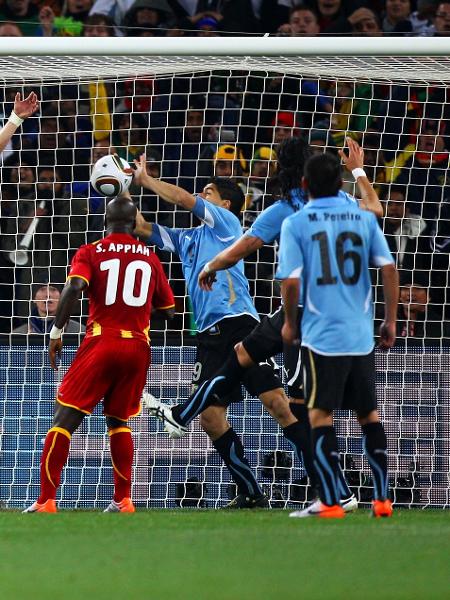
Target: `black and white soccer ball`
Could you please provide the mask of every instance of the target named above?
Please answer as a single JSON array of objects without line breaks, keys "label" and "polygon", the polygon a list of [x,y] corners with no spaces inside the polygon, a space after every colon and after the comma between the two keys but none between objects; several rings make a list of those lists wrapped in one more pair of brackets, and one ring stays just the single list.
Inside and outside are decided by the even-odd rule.
[{"label": "black and white soccer ball", "polygon": [[90,180],[91,184],[96,191],[103,196],[112,197],[118,196],[128,190],[132,181],[133,175],[133,170],[128,162],[121,158],[116,154],[110,154],[99,159],[94,165],[91,174]]}]

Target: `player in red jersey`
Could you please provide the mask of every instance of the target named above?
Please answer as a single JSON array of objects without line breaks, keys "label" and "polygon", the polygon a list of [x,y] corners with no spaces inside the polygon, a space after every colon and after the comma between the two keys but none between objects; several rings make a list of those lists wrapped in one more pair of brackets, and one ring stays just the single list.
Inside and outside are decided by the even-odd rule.
[{"label": "player in red jersey", "polygon": [[23,512],[56,512],[56,494],[62,470],[68,457],[71,435],[78,427],[86,414],[90,414],[102,398],[108,430],[112,463],[114,471],[114,498],[105,512],[135,512],[131,497],[131,476],[133,456],[133,443],[127,419],[139,413],[141,396],[150,362],[149,325],[152,306],[172,318],[174,309],[174,297],[159,259],[150,249],[132,236],[137,210],[130,198],[117,198],[109,203],[106,210],[107,236],[98,242],[80,247],[73,258],[68,280],[61,295],[54,326],[50,333],[49,355],[52,368],[57,369],[56,360],[62,349],[62,330],[82,292],[86,290],[89,297],[89,315],[85,337],[58,390],[53,425],[47,434],[41,459],[41,492],[37,501]]}]

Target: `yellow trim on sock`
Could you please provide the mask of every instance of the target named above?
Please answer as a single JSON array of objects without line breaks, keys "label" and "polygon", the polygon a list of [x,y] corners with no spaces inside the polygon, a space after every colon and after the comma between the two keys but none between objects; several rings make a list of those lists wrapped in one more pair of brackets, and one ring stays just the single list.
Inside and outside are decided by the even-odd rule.
[{"label": "yellow trim on sock", "polygon": [[108,435],[111,436],[117,433],[126,432],[127,432],[131,433],[131,429],[128,427],[118,427],[116,428],[115,428],[108,430]]},{"label": "yellow trim on sock", "polygon": [[114,471],[118,474],[119,477],[126,481],[128,481],[128,478],[121,474],[121,473],[117,468],[111,456],[111,460]]},{"label": "yellow trim on sock", "polygon": [[53,427],[47,432],[49,433],[53,431],[60,433],[66,436],[69,440],[70,442],[71,438],[71,435],[69,431],[63,428],[59,427]]},{"label": "yellow trim on sock", "polygon": [[45,461],[45,468],[47,477],[53,487],[57,488],[56,487],[51,478],[48,466],[50,456],[54,448],[56,441],[57,436],[59,432],[57,430],[54,435],[51,447]]},{"label": "yellow trim on sock", "polygon": [[65,406],[72,408],[76,410],[85,414],[91,414],[91,412],[87,411],[73,405],[66,403],[62,402],[59,398],[57,398],[57,402],[62,405]]}]

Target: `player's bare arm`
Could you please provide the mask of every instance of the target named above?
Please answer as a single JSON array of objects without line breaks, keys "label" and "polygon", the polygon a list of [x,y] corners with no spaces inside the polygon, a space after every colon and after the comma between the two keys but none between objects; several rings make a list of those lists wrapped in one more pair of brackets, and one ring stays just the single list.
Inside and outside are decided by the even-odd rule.
[{"label": "player's bare arm", "polygon": [[134,232],[136,236],[143,240],[148,240],[153,232],[153,227],[152,223],[146,221],[139,209],[136,216],[136,224]]},{"label": "player's bare arm", "polygon": [[379,347],[385,349],[390,348],[394,345],[396,337],[396,324],[398,304],[399,294],[399,280],[398,271],[392,263],[381,268],[382,276],[383,288],[385,303],[385,317],[383,322],[380,327],[380,338]]},{"label": "player's bare arm", "polygon": [[248,236],[244,235],[206,264],[202,271],[200,272],[198,280],[199,285],[204,291],[211,291],[215,278],[215,272],[229,268],[237,264],[242,259],[253,253],[264,245],[264,241],[260,238],[255,236]]},{"label": "player's bare arm", "polygon": [[48,352],[51,366],[54,370],[58,370],[56,359],[61,357],[62,343],[62,330],[73,313],[75,306],[80,297],[82,292],[87,286],[87,282],[83,279],[79,277],[71,277],[67,282],[61,294],[56,313],[54,324],[50,333],[50,339]]},{"label": "player's bare arm", "polygon": [[146,168],[146,155],[142,154],[139,159],[134,161],[135,166],[134,181],[136,184],[150,190],[168,202],[182,207],[190,211],[194,208],[196,201],[195,197],[185,190],[177,186],[154,178],[149,175]]},{"label": "player's bare arm", "polygon": [[35,113],[39,107],[39,101],[37,95],[32,91],[26,98],[22,99],[21,94],[17,93],[15,97],[13,111],[6,124],[0,131],[0,152],[2,152],[18,128],[22,124],[23,120]]},{"label": "player's bare arm", "polygon": [[285,321],[282,330],[282,336],[285,343],[290,345],[299,344],[299,333],[297,321],[299,298],[299,286],[300,282],[298,278],[287,278],[282,281],[281,290],[284,305],[285,317]]},{"label": "player's bare arm", "polygon": [[[357,178],[358,186],[362,197],[359,201],[360,207],[373,213],[378,217],[383,217],[383,210],[378,195],[367,177],[361,173]],[[348,156],[343,149],[339,150],[339,154],[346,169],[351,172],[356,169],[360,169],[364,170],[364,152],[357,142],[350,138],[346,138],[346,142],[348,147]]]}]

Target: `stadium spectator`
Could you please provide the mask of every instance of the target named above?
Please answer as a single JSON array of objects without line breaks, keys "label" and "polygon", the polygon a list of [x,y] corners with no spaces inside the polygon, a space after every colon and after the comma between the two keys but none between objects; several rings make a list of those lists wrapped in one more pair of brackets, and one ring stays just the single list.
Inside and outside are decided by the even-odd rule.
[{"label": "stadium spectator", "polygon": [[0,37],[20,37],[24,35],[22,31],[16,23],[7,21],[0,24]]},{"label": "stadium spectator", "polygon": [[247,172],[247,166],[242,151],[238,147],[230,145],[219,146],[213,157],[214,164],[213,165],[215,177],[240,178]]},{"label": "stadium spectator", "polygon": [[441,2],[438,6],[435,14],[433,20],[433,36],[450,36],[450,2]]},{"label": "stadium spectator", "polygon": [[410,34],[413,30],[413,25],[410,17],[412,12],[410,0],[386,0],[385,7],[384,17],[382,21],[382,31],[388,34],[395,35]]},{"label": "stadium spectator", "polygon": [[295,112],[279,111],[272,120],[273,134],[273,143],[276,145],[280,144],[282,141],[291,137],[300,135],[300,131],[297,124]]},{"label": "stadium spectator", "polygon": [[290,9],[288,22],[281,25],[278,29],[278,33],[293,36],[317,36],[320,32],[320,28],[317,15],[314,10],[306,5],[297,5]]},{"label": "stadium spectator", "polygon": [[450,340],[450,322],[443,320],[442,311],[430,303],[430,296],[429,287],[415,282],[403,285],[400,290],[400,299],[397,326],[397,335],[401,338],[425,338],[433,340],[438,346],[440,342],[448,343]]},{"label": "stadium spectator", "polygon": [[194,25],[197,37],[215,37],[220,35],[220,26],[218,20],[212,16],[204,16],[195,23]]},{"label": "stadium spectator", "polygon": [[412,35],[425,36],[433,35],[434,31],[432,20],[435,14],[437,6],[436,2],[433,0],[417,0],[417,10],[411,13],[410,18],[413,30]]},{"label": "stadium spectator", "polygon": [[[53,326],[56,313],[60,297],[60,291],[55,287],[51,285],[42,285],[36,289],[33,299],[33,305],[27,322],[14,329],[11,333],[26,334],[48,334]],[[65,333],[84,333],[86,328],[77,321],[70,319],[64,329]]]},{"label": "stadium spectator", "polygon": [[320,154],[324,152],[326,148],[329,143],[328,135],[328,131],[324,129],[314,129],[309,132],[309,143],[311,150],[312,154]]},{"label": "stadium spectator", "polygon": [[383,32],[380,26],[379,20],[375,12],[362,6],[349,16],[348,20],[351,26],[351,31],[353,36],[378,37],[383,35]]},{"label": "stadium spectator", "polygon": [[196,31],[198,22],[206,18],[211,18],[220,24],[221,31],[228,32],[241,32],[254,33],[259,31],[259,24],[253,9],[251,0],[199,0],[196,9],[196,13],[189,18],[192,24],[192,28]]},{"label": "stadium spectator", "polygon": [[300,3],[299,0],[262,0],[259,6],[255,8],[255,14],[258,9],[261,26],[261,31],[265,33],[270,33],[277,32],[282,25],[288,23],[289,17],[289,10],[295,5]]},{"label": "stadium spectator", "polygon": [[0,8],[0,21],[9,22],[15,22],[24,36],[32,36],[36,33],[38,18],[38,10],[36,5],[30,0],[4,0],[3,4]]},{"label": "stadium spectator", "polygon": [[349,33],[351,30],[351,24],[349,17],[364,5],[363,3],[358,0],[313,0],[309,3],[318,14],[319,20],[320,31],[327,34],[336,33]]},{"label": "stadium spectator", "polygon": [[[100,14],[106,15],[112,19],[116,25],[120,25],[122,22],[128,10],[132,7],[134,0],[95,0],[90,11],[89,15]],[[116,33],[123,36],[123,32],[117,27]]]},{"label": "stadium spectator", "polygon": [[427,226],[425,221],[418,215],[412,213],[406,198],[407,187],[392,185],[387,193],[384,202],[384,233],[397,268],[402,276],[415,270],[429,270],[430,266],[428,247],[430,241],[423,234]]},{"label": "stadium spectator", "polygon": [[112,37],[116,35],[113,19],[107,15],[91,13],[84,21],[83,35],[86,37]]},{"label": "stadium spectator", "polygon": [[166,27],[174,17],[173,12],[167,0],[136,0],[131,6],[125,14],[120,24],[125,34],[129,36],[134,36],[139,35],[143,32],[152,35],[158,35],[160,30],[165,29]]},{"label": "stadium spectator", "polygon": [[118,155],[125,160],[129,162],[144,152],[149,141],[150,132],[146,118],[144,114],[138,113],[122,112],[124,113],[115,113],[113,117],[114,124],[113,139],[113,144],[116,149]]}]

